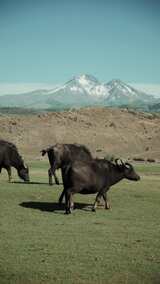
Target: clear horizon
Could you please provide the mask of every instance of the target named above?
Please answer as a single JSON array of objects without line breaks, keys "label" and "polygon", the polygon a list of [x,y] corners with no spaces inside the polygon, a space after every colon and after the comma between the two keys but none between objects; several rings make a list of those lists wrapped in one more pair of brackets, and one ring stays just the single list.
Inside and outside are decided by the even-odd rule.
[{"label": "clear horizon", "polygon": [[74,76],[81,74],[91,74],[103,82],[118,78],[127,83],[131,83],[143,86],[156,86],[160,85],[160,58],[159,54],[160,46],[160,2],[156,0],[114,1],[106,0],[92,1],[88,0],[76,1],[58,1],[54,0],[38,1],[0,0],[0,37],[1,41],[0,48],[0,88],[5,85],[28,85],[47,86],[60,84],[64,83]]}]

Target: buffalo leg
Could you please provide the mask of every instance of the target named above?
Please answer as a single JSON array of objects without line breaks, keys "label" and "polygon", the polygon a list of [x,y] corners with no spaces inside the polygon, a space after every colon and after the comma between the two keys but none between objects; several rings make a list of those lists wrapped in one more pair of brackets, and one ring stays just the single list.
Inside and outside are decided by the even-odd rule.
[{"label": "buffalo leg", "polygon": [[[63,198],[65,195],[65,189],[64,189],[61,194],[59,198],[59,206],[61,206],[63,199]],[[72,199],[72,194],[70,198],[71,199],[70,206],[71,210],[75,209],[74,208],[74,203]]]},{"label": "buffalo leg", "polygon": [[97,203],[97,207],[100,206],[104,206],[102,198],[100,199],[99,199]]},{"label": "buffalo leg", "polygon": [[55,173],[54,171],[54,175],[53,173],[54,176],[55,182],[58,186],[60,184],[59,180]]},{"label": "buffalo leg", "polygon": [[11,168],[12,167],[8,166],[6,168],[8,175],[8,180],[10,183],[12,178],[11,173]]},{"label": "buffalo leg", "polygon": [[71,214],[74,207],[73,198],[72,200],[73,196],[73,192],[75,192],[71,190],[73,189],[67,189],[69,190],[64,190],[65,194],[65,201],[66,207],[65,205],[66,209],[66,214]]},{"label": "buffalo leg", "polygon": [[105,202],[105,209],[110,209],[111,207],[107,199],[107,193],[105,193],[107,192],[103,193],[103,198]]},{"label": "buffalo leg", "polygon": [[49,183],[49,185],[53,185],[52,174],[52,172],[50,168],[48,171]]},{"label": "buffalo leg", "polygon": [[98,193],[95,200],[92,210],[94,213],[96,211],[97,205],[100,201],[100,199],[102,195],[101,191],[100,193],[99,191]]},{"label": "buffalo leg", "polygon": [[66,212],[64,213],[69,214],[71,214],[71,208],[70,203],[71,205],[71,199],[70,201],[71,197],[71,193],[69,191],[65,191],[65,201],[66,205],[65,206]]},{"label": "buffalo leg", "polygon": [[[61,168],[62,174],[62,179],[64,185],[65,183],[65,178],[68,168],[67,167],[63,167]],[[65,188],[64,188],[59,198],[59,205],[61,205],[63,200],[63,198],[65,194]]]},{"label": "buffalo leg", "polygon": [[53,184],[52,176],[54,175],[55,183],[59,185],[59,181],[56,175],[54,170],[50,168],[48,171],[49,183],[50,185],[54,185]]}]

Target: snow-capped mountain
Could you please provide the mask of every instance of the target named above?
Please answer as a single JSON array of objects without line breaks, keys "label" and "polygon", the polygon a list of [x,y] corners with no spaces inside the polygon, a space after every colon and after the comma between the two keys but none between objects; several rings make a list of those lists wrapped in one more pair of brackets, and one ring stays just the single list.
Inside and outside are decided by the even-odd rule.
[{"label": "snow-capped mountain", "polygon": [[15,107],[40,108],[40,109],[47,108],[60,108],[73,107],[92,106],[96,105],[105,106],[111,106],[134,105],[138,104],[142,105],[156,101],[154,97],[141,92],[135,89],[129,85],[125,83],[120,80],[113,80],[105,84],[97,80],[94,76],[85,74],[78,76],[74,77],[69,81],[62,85],[54,89],[48,90],[39,90],[19,95],[9,95],[0,97],[0,107]]},{"label": "snow-capped mountain", "polygon": [[82,75],[74,78],[75,82],[85,90],[89,96],[98,97],[96,98],[101,98],[105,97],[109,95],[107,86],[106,85],[99,82],[94,76],[88,75]]},{"label": "snow-capped mountain", "polygon": [[132,104],[138,102],[144,102],[146,103],[154,100],[154,97],[141,92],[137,90],[125,83],[120,80],[113,80],[105,84],[100,82],[94,77],[90,75],[84,75],[75,77],[59,88],[55,90],[52,94],[52,99],[60,100],[62,100],[68,103],[77,103],[78,105],[85,104],[92,105],[96,104],[110,106],[116,106]]},{"label": "snow-capped mountain", "polygon": [[77,96],[80,95],[85,97],[89,99],[89,101],[91,96],[93,98],[91,99],[98,100],[99,98],[103,98],[109,95],[108,91],[108,87],[104,84],[100,83],[94,76],[84,74],[86,75],[83,75],[75,77],[66,83],[62,86],[54,90],[54,97],[56,97],[60,92],[62,97],[62,93],[68,94],[70,96],[72,93],[72,99],[74,99],[73,96]]}]

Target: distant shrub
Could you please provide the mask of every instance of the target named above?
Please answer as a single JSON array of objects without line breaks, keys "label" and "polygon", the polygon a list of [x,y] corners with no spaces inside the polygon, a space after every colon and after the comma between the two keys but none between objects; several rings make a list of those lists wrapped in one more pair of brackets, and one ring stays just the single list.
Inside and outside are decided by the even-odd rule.
[{"label": "distant shrub", "polygon": [[141,157],[134,157],[133,160],[136,161],[145,161],[145,159]]},{"label": "distant shrub", "polygon": [[147,158],[147,162],[153,163],[156,162],[155,159],[151,158]]},{"label": "distant shrub", "polygon": [[115,128],[116,128],[116,124],[113,122],[111,122],[109,126]]},{"label": "distant shrub", "polygon": [[102,152],[102,149],[96,149],[96,152]]}]

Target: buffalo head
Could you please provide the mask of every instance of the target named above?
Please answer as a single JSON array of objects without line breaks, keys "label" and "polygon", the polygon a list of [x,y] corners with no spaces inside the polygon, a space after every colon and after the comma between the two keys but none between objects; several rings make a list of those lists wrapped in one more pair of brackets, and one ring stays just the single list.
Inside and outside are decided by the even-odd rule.
[{"label": "buffalo head", "polygon": [[[117,166],[118,166],[121,171],[123,171],[124,175],[125,178],[129,180],[137,181],[140,180],[140,177],[136,172],[133,166],[129,163],[128,162],[124,163],[122,160],[116,159],[115,162]],[[119,162],[120,160],[120,164]]]},{"label": "buffalo head", "polygon": [[22,169],[18,170],[18,174],[20,178],[24,180],[25,182],[29,182],[29,169],[27,165],[25,168],[25,165]]}]

